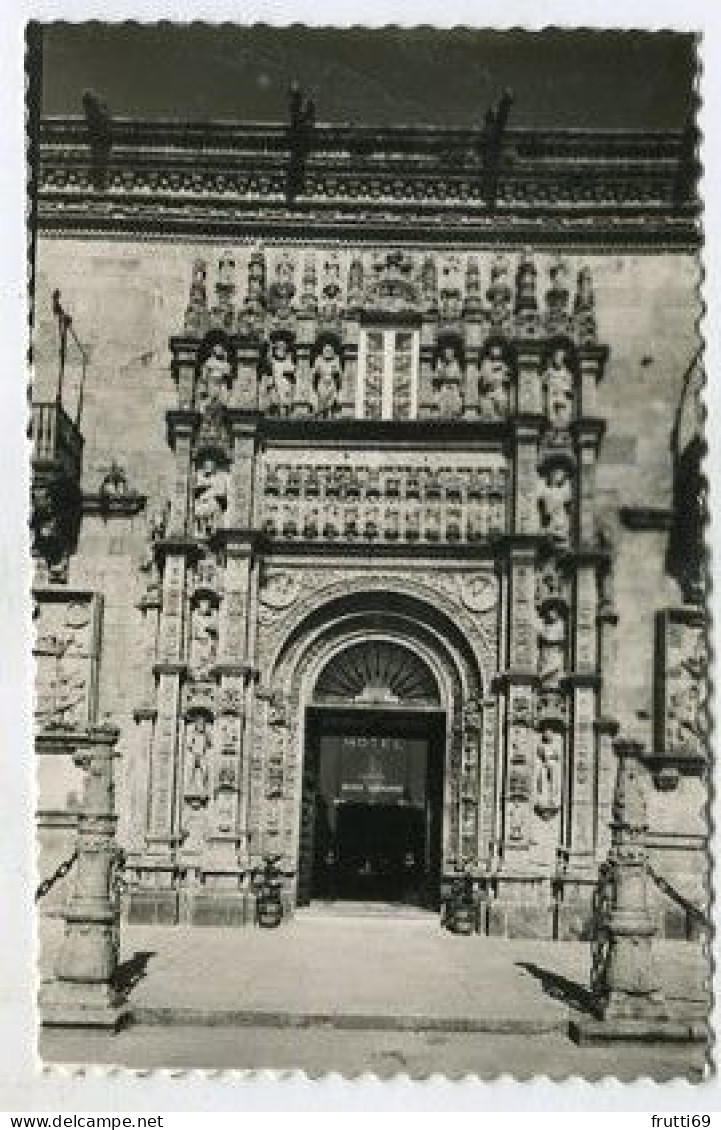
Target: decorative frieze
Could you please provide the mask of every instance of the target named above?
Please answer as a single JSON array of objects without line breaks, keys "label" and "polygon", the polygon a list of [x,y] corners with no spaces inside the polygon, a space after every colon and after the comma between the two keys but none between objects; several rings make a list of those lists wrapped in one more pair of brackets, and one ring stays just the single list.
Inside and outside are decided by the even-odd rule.
[{"label": "decorative frieze", "polygon": [[657,620],[657,687],[655,748],[666,755],[705,760],[708,756],[709,725],[707,701],[708,691],[708,655],[707,626],[702,611],[693,607],[674,608],[659,613]]},{"label": "decorative frieze", "polygon": [[347,460],[335,462],[324,453],[324,460],[311,463],[305,458],[290,464],[269,457],[264,468],[262,529],[273,539],[409,542],[475,542],[504,532],[506,521],[507,472],[504,465],[473,466],[469,464],[448,465],[421,455],[416,465],[362,461],[351,463]]},{"label": "decorative frieze", "polygon": [[35,724],[39,731],[49,729],[82,730],[95,721],[97,716],[97,684],[102,606],[102,597],[92,592],[63,589],[35,589],[33,595],[35,682]]}]

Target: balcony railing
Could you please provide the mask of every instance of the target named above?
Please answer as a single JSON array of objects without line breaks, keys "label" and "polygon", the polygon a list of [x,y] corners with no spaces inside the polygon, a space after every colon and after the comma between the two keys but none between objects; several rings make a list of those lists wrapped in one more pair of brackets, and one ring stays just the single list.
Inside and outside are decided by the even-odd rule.
[{"label": "balcony railing", "polygon": [[78,428],[66,413],[58,401],[39,401],[32,404],[31,435],[33,442],[32,462],[34,470],[54,471],[76,483],[80,480],[82,460],[83,438]]}]

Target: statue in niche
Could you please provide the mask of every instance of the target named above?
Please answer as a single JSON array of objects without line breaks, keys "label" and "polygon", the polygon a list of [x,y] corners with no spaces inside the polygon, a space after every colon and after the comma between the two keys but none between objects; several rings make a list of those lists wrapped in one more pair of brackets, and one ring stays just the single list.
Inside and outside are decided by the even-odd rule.
[{"label": "statue in niche", "polygon": [[558,347],[554,351],[546,369],[544,375],[547,399],[547,410],[550,423],[554,429],[566,429],[570,424],[573,416],[574,406],[574,377],[568,365],[567,351],[562,347]]},{"label": "statue in niche", "polygon": [[341,369],[340,360],[336,346],[331,341],[325,340],[314,364],[312,374],[312,385],[315,397],[317,415],[327,418],[333,415],[339,408],[339,397],[341,385]]},{"label": "statue in niche", "polygon": [[217,610],[208,597],[202,597],[198,603],[192,614],[192,659],[196,674],[202,678],[209,677],[217,656],[218,636]]},{"label": "statue in niche", "polygon": [[212,537],[222,523],[227,497],[227,472],[217,467],[214,460],[208,459],[197,471],[195,488],[194,517],[196,536],[203,538]]},{"label": "statue in niche", "polygon": [[219,732],[221,749],[225,751],[235,751],[238,727],[236,717],[228,715],[221,715],[219,722]]},{"label": "statue in niche", "polygon": [[313,539],[319,536],[320,528],[319,508],[314,506],[309,508],[306,512],[304,520],[303,532],[305,537]]},{"label": "statue in niche", "polygon": [[563,742],[563,734],[546,725],[540,734],[536,749],[534,804],[535,811],[544,819],[548,819],[557,813],[561,804],[561,785]]},{"label": "statue in niche", "polygon": [[574,318],[579,339],[582,344],[587,344],[596,341],[596,329],[595,300],[592,277],[590,268],[584,266],[579,272],[577,278],[577,288],[574,303]]},{"label": "statue in niche", "polygon": [[154,508],[148,519],[148,524],[150,541],[154,543],[165,538],[167,534],[170,518],[171,504],[168,498]]},{"label": "statue in niche", "polygon": [[206,719],[199,717],[189,724],[186,748],[186,762],[185,795],[187,800],[206,801],[208,793],[208,755],[210,744],[210,735]]},{"label": "statue in niche", "polygon": [[551,598],[563,599],[564,593],[564,585],[560,574],[557,568],[552,561],[547,561],[543,566],[537,576],[536,591],[538,602]]},{"label": "statue in niche", "polygon": [[504,326],[510,317],[512,293],[509,278],[510,265],[508,259],[502,254],[497,254],[494,259],[491,268],[491,278],[490,285],[486,293],[490,306],[489,314],[491,325],[497,328]]},{"label": "statue in niche", "polygon": [[427,313],[433,313],[437,310],[438,302],[438,275],[435,257],[431,255],[427,255],[423,262],[421,270],[421,290],[423,298],[424,307]]},{"label": "statue in niche", "polygon": [[201,411],[212,405],[225,403],[227,396],[227,389],[231,376],[231,365],[226,347],[218,340],[213,346],[209,355],[202,367],[198,378],[197,397],[198,406]]},{"label": "statue in niche", "polygon": [[191,278],[190,295],[191,305],[198,307],[205,306],[207,302],[207,292],[206,288],[207,270],[206,262],[200,258],[196,258],[193,263]]},{"label": "statue in niche", "polygon": [[559,606],[555,604],[549,604],[544,609],[538,620],[539,672],[541,682],[546,685],[558,683],[565,670],[566,636],[566,620]]},{"label": "statue in niche", "polygon": [[463,401],[461,389],[463,380],[463,372],[459,346],[451,342],[446,342],[441,347],[435,370],[433,382],[436,398],[436,404],[439,415],[445,418],[451,418],[461,416],[463,409]]},{"label": "statue in niche", "polygon": [[454,255],[447,258],[443,263],[441,271],[441,279],[439,297],[439,312],[441,319],[450,321],[461,317],[462,313],[463,299],[461,280],[461,259]]},{"label": "statue in niche", "polygon": [[288,318],[292,311],[292,300],[295,294],[294,273],[294,264],[290,258],[284,256],[277,262],[274,282],[270,285],[268,293],[268,302],[270,310],[280,318]]},{"label": "statue in niche", "polygon": [[259,314],[263,310],[265,303],[265,284],[266,278],[264,257],[261,250],[257,249],[251,253],[248,269],[248,288],[245,302],[246,312],[252,316]]},{"label": "statue in niche", "polygon": [[323,297],[323,313],[330,318],[338,316],[341,310],[341,302],[342,290],[340,280],[340,264],[337,255],[333,255],[326,260],[324,267],[324,278],[322,291]]},{"label": "statue in niche", "polygon": [[289,717],[289,705],[286,696],[282,690],[274,689],[271,693],[268,700],[268,725],[272,727],[284,727],[288,725]]},{"label": "statue in niche", "polygon": [[570,539],[571,527],[572,486],[570,472],[564,467],[554,467],[548,473],[548,477],[541,491],[539,502],[543,531],[548,533],[554,542],[561,544],[567,543]]},{"label": "statue in niche", "polygon": [[516,800],[511,800],[508,805],[507,811],[508,817],[508,836],[509,840],[516,843],[524,840],[524,819],[523,802]]},{"label": "statue in niche", "polygon": [[282,416],[287,416],[291,414],[296,397],[296,367],[292,349],[285,337],[280,336],[273,339],[270,348],[270,354],[268,366],[268,394],[271,411]]},{"label": "statue in niche", "polygon": [[303,264],[302,282],[301,305],[302,309],[310,315],[317,313],[318,304],[317,295],[317,279],[314,253],[310,252],[305,256]]},{"label": "statue in niche", "polygon": [[507,414],[508,410],[510,379],[509,367],[503,355],[502,346],[498,343],[494,343],[489,348],[481,363],[479,371],[479,394],[481,414],[485,418],[496,419],[504,418]]}]

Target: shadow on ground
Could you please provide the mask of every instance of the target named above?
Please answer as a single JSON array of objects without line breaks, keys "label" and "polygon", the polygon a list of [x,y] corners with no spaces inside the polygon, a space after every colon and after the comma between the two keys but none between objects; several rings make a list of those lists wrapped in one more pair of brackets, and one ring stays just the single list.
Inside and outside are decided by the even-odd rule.
[{"label": "shadow on ground", "polygon": [[552,998],[580,1011],[592,1013],[592,996],[589,990],[576,982],[570,980],[555,971],[545,969],[532,962],[523,961],[517,963],[517,968],[521,968],[535,978],[540,981],[543,992]]},{"label": "shadow on ground", "polygon": [[116,987],[126,998],[133,989],[147,974],[147,967],[150,959],[156,956],[156,951],[137,951],[129,958],[119,964],[116,971]]}]

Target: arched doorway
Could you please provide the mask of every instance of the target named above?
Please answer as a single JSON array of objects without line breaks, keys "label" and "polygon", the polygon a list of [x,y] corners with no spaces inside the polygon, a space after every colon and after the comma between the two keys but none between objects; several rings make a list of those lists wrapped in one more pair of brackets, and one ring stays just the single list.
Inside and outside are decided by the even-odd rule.
[{"label": "arched doorway", "polygon": [[326,659],[316,678],[306,714],[298,869],[298,901],[301,906],[314,899],[371,901],[435,907],[440,895],[441,849],[446,720],[438,678],[428,660],[407,643],[380,633],[342,645]]}]

